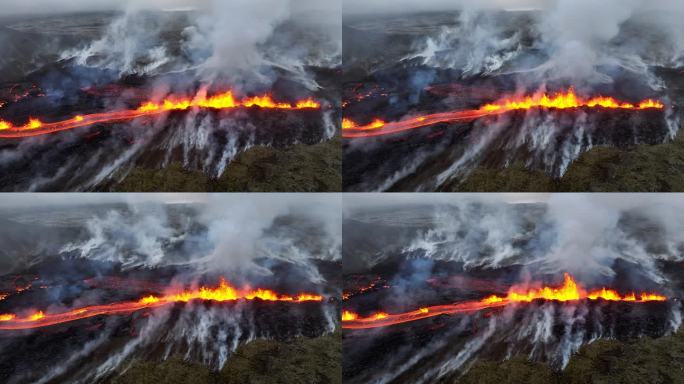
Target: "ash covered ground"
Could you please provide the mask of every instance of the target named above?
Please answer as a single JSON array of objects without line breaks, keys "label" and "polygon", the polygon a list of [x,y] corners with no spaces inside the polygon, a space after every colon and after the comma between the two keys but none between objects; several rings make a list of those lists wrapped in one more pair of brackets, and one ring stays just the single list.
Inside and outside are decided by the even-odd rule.
[{"label": "ash covered ground", "polygon": [[259,287],[290,295],[305,292],[323,296],[322,300],[298,303],[259,300],[217,301],[196,300],[124,313],[107,314],[25,330],[0,330],[0,381],[7,383],[179,382],[228,383],[262,380],[289,383],[312,382],[340,382],[341,347],[338,326],[341,289],[339,215],[335,218],[335,203],[325,197],[307,196],[306,207],[316,206],[317,213],[304,212],[301,200],[285,196],[279,204],[244,196],[238,199],[186,195],[173,199],[145,196],[137,200],[132,196],[113,203],[112,198],[82,197],[84,204],[69,202],[70,196],[53,197],[53,207],[28,207],[15,199],[13,207],[3,206],[3,238],[0,313],[24,314],[39,310],[48,315],[88,306],[134,301],[150,295],[159,296],[180,289],[215,287],[222,276],[234,287]]},{"label": "ash covered ground", "polygon": [[[145,102],[162,100],[169,95],[191,98],[201,91],[210,95],[232,90],[238,98],[270,94],[274,100],[291,103],[310,98],[321,104],[319,109],[290,111],[255,107],[236,110],[210,110],[176,111],[151,118],[98,124],[38,137],[0,140],[1,189],[10,191],[340,191],[341,148],[338,140],[339,98],[338,78],[341,54],[340,19],[334,17],[335,4],[309,7],[307,2],[272,2],[250,3],[199,2],[195,9],[169,10],[141,7],[141,2],[132,1],[112,12],[44,13],[37,8],[24,15],[0,15],[0,46],[5,53],[0,61],[0,119],[20,127],[32,118],[48,123],[95,113],[137,108]],[[59,9],[60,1],[50,5]]]},{"label": "ash covered ground", "polygon": [[597,5],[589,1],[542,2],[538,9],[498,9],[470,2],[455,3],[452,9],[439,9],[444,3],[406,1],[403,12],[379,5],[371,11],[346,7],[343,22],[343,116],[358,124],[369,124],[375,119],[391,122],[422,115],[455,110],[470,110],[507,97],[545,92],[551,93],[572,88],[584,96],[609,96],[632,102],[649,98],[662,100],[666,106],[664,110],[620,111],[602,109],[544,110],[518,111],[468,122],[443,123],[380,137],[345,139],[343,177],[344,191],[678,191],[683,187],[680,124],[684,76],[682,32],[675,16],[684,11],[675,3],[629,4],[611,1]]},{"label": "ash covered ground", "polygon": [[357,196],[345,198],[344,241],[344,300],[341,307],[365,317],[380,312],[395,314],[438,305],[480,300],[491,295],[504,295],[517,284],[557,286],[566,271],[585,287],[608,287],[623,293],[635,290],[659,291],[668,297],[668,301],[644,303],[597,301],[562,302],[538,300],[465,313],[443,315],[372,329],[343,329],[343,381],[353,383],[494,383],[661,382],[679,382],[684,350],[681,327],[684,265],[678,236],[682,223],[665,211],[678,209],[682,201],[661,195],[646,197],[574,196],[459,196],[398,195],[381,199]]}]

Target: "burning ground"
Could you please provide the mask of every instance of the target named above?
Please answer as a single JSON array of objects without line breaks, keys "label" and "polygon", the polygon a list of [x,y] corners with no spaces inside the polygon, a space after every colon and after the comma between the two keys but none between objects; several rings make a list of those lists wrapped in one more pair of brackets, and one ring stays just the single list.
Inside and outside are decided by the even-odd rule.
[{"label": "burning ground", "polygon": [[[7,55],[0,63],[0,165],[4,190],[24,191],[105,190],[250,190],[327,191],[340,189],[339,169],[341,154],[338,143],[339,89],[335,80],[339,65],[341,41],[329,8],[299,3],[264,1],[252,4],[237,2],[227,5],[219,1],[198,2],[193,10],[169,11],[142,9],[140,2],[129,2],[125,9],[110,12],[44,15],[0,16],[0,43]],[[246,173],[230,165],[236,160],[238,164],[257,163]],[[181,182],[168,177],[169,170],[181,169]],[[172,180],[173,187],[156,181],[160,174]],[[297,180],[286,186],[284,180]]]},{"label": "burning ground", "polygon": [[[139,375],[163,375],[169,368],[182,377],[194,375],[209,382],[233,382],[233,377],[279,378],[284,382],[301,382],[315,376],[331,382],[339,381],[340,363],[339,337],[334,332],[339,327],[340,277],[340,238],[333,200],[326,197],[308,196],[305,204],[315,206],[317,213],[306,213],[297,198],[284,196],[280,204],[269,203],[258,197],[210,198],[184,195],[181,202],[153,196],[127,197],[128,203],[105,203],[96,196],[82,198],[93,205],[68,204],[44,208],[3,208],[3,274],[0,278],[0,378],[7,383],[44,382],[134,382]],[[298,364],[288,358],[296,351],[302,353]],[[266,367],[256,368],[264,359],[271,361]]]},{"label": "burning ground", "polygon": [[[382,199],[361,195],[345,198],[344,241],[344,288],[342,310],[344,381],[355,382],[401,383],[406,382],[515,382],[520,379],[543,383],[570,382],[617,373],[617,365],[604,366],[601,362],[622,355],[620,378],[627,372],[643,381],[673,381],[681,365],[681,299],[684,286],[680,234],[682,222],[666,211],[676,211],[682,203],[680,198],[629,196],[532,196],[524,203],[510,201],[510,197],[495,195],[489,197],[402,195]],[[648,348],[654,351],[645,368],[638,371],[640,355]]]},{"label": "burning ground", "polygon": [[[437,13],[425,11],[388,14],[376,10],[371,14],[349,7],[344,15],[344,83],[343,87],[344,189],[350,191],[494,191],[677,190],[681,182],[679,152],[679,137],[683,46],[681,26],[663,13],[677,14],[684,11],[672,2],[653,7],[609,1],[597,6],[591,1],[567,1],[547,2],[537,10],[502,10],[467,1],[455,2],[458,10]],[[626,174],[638,181],[629,182]]]}]

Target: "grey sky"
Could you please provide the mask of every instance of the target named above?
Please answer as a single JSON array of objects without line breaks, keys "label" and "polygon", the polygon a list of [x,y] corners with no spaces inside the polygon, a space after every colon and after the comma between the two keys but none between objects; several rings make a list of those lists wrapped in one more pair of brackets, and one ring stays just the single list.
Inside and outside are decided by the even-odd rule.
[{"label": "grey sky", "polygon": [[[219,4],[223,1],[231,0],[1,0],[0,15],[7,14],[63,13],[83,11],[120,10],[130,7],[150,9],[204,8],[211,4]],[[339,14],[341,0],[327,0],[323,2],[319,0],[290,0],[293,13],[305,10],[323,10]],[[256,4],[260,0],[254,0]]]},{"label": "grey sky", "polygon": [[41,13],[57,13],[83,11],[114,10],[122,9],[129,5],[161,9],[196,6],[206,2],[206,0],[109,0],[2,0],[3,6],[0,10],[0,14],[18,14]]},{"label": "grey sky", "polygon": [[272,205],[295,206],[307,206],[316,205],[331,206],[331,211],[338,210],[341,203],[341,198],[339,194],[298,194],[294,193],[274,194],[244,194],[240,193],[228,194],[180,193],[5,193],[0,200],[0,208],[29,207],[73,206],[87,204],[132,203],[156,202],[161,203],[190,203],[195,202],[213,204],[248,203],[253,204],[268,203]]},{"label": "grey sky", "polygon": [[360,209],[378,207],[390,207],[403,205],[420,204],[447,204],[467,200],[493,201],[517,203],[546,202],[551,196],[551,194],[545,193],[347,193],[343,195],[343,204],[345,212],[350,212]]},{"label": "grey sky", "polygon": [[552,201],[556,204],[561,204],[571,206],[578,203],[589,203],[604,207],[608,209],[621,210],[639,207],[650,207],[654,206],[671,207],[677,210],[684,207],[684,193],[651,193],[647,194],[641,193],[574,193],[570,194],[558,193],[554,194],[548,193],[379,193],[345,193],[343,197],[343,204],[345,212],[374,207],[391,207],[406,204],[430,204],[435,203],[446,204],[460,202],[466,200],[472,200],[513,203],[547,203]]},{"label": "grey sky", "polygon": [[374,0],[370,1],[366,0],[344,0],[343,7],[344,13],[348,14],[371,13],[388,13],[416,11],[428,11],[451,10],[460,9],[464,7],[491,8],[506,9],[535,8],[539,8],[550,2],[549,0]]},{"label": "grey sky", "polygon": [[[481,8],[508,9],[553,8],[559,0],[369,0],[343,0],[343,13],[348,14],[381,13],[398,13],[416,11],[428,11],[455,10],[464,8]],[[641,2],[640,7],[642,9],[681,10],[682,0],[652,0]],[[642,0],[625,0],[625,4],[638,2]]]}]

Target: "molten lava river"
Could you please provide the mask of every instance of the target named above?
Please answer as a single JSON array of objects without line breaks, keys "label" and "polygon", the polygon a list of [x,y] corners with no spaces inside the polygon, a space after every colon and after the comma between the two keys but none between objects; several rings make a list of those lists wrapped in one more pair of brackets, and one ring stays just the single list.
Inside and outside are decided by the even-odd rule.
[{"label": "molten lava river", "polygon": [[125,109],[93,114],[77,115],[63,121],[45,122],[37,118],[31,118],[22,125],[16,125],[7,121],[0,120],[0,138],[17,138],[39,136],[61,131],[69,130],[98,124],[124,122],[144,117],[156,116],[167,112],[176,111],[184,111],[192,109],[226,110],[257,107],[265,109],[292,110],[320,109],[322,104],[310,98],[292,103],[275,101],[270,95],[265,95],[245,98],[240,100],[236,99],[232,91],[222,93],[211,96],[201,93],[192,98],[187,98],[175,96],[170,96],[159,102],[148,101],[143,103],[136,109]]},{"label": "molten lava river", "polygon": [[101,315],[108,315],[127,314],[144,309],[161,307],[178,303],[186,303],[192,301],[230,302],[259,300],[273,302],[277,301],[290,303],[319,302],[323,301],[323,296],[309,293],[301,293],[294,295],[279,294],[271,290],[259,288],[255,289],[239,289],[232,286],[222,278],[216,287],[202,287],[192,290],[179,290],[166,295],[160,296],[151,295],[142,297],[138,300],[75,308],[64,312],[35,311],[27,312],[21,315],[10,313],[0,314],[0,330],[19,330],[37,328],[70,322]]},{"label": "molten lava river", "polygon": [[393,122],[386,122],[377,118],[365,125],[361,125],[347,118],[342,121],[343,137],[348,138],[374,137],[387,135],[434,125],[442,123],[467,122],[484,117],[498,115],[517,110],[546,109],[568,110],[581,108],[600,109],[643,110],[650,109],[665,109],[664,103],[650,99],[635,103],[623,102],[611,97],[600,96],[591,98],[584,98],[577,95],[572,88],[566,91],[551,95],[545,94],[515,98],[504,99],[494,103],[484,105],[477,109],[450,111],[411,117],[404,120]]},{"label": "molten lava river", "polygon": [[570,275],[565,273],[563,285],[556,287],[543,286],[539,288],[524,289],[516,286],[512,287],[504,297],[493,295],[480,300],[424,307],[409,312],[392,314],[379,312],[363,318],[358,314],[349,310],[342,310],[342,327],[346,329],[364,329],[382,327],[405,323],[440,315],[472,312],[492,308],[502,307],[517,303],[529,303],[536,300],[564,302],[575,302],[583,300],[594,301],[598,300],[631,302],[638,303],[657,301],[666,301],[667,297],[654,293],[644,292],[640,293],[632,292],[622,295],[613,289],[603,288],[589,291],[581,287]]}]

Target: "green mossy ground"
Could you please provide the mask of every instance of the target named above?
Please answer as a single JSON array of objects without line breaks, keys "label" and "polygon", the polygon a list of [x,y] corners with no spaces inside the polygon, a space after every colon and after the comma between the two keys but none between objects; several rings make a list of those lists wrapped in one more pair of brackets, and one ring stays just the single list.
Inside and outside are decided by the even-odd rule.
[{"label": "green mossy ground", "polygon": [[603,339],[582,347],[578,353],[572,357],[567,367],[561,372],[555,372],[546,364],[529,362],[523,357],[517,357],[504,362],[482,361],[476,362],[468,372],[459,378],[450,379],[444,382],[462,384],[515,384],[521,383],[530,384],[684,384],[684,329],[676,334],[655,339],[643,338],[627,343],[611,340]]},{"label": "green mossy ground", "polygon": [[664,192],[684,190],[684,135],[679,135],[672,142],[656,145],[639,145],[627,150],[603,147],[594,148],[580,156],[569,168],[565,175],[559,180],[555,180],[543,172],[526,170],[522,164],[515,164],[504,170],[481,168],[475,169],[468,178],[459,184],[448,186],[444,189],[464,192],[468,191],[489,192],[507,191],[526,192],[646,192],[660,191]]},{"label": "green mossy ground", "polygon": [[119,183],[106,189],[115,192],[334,192],[341,191],[342,181],[341,175],[342,159],[341,141],[339,137],[323,143],[311,145],[298,144],[286,149],[278,149],[260,146],[251,148],[240,154],[230,163],[221,177],[214,180],[202,172],[184,169],[180,163],[174,163],[163,169],[149,169],[136,167]]},{"label": "green mossy ground", "polygon": [[326,383],[341,384],[341,332],[335,334],[314,338],[298,338],[290,342],[281,342],[269,340],[257,340],[240,346],[227,362],[221,371],[215,372],[200,364],[186,362],[176,356],[161,363],[136,361],[122,375],[112,379],[111,384],[183,384],[187,383],[200,384],[320,384]]}]

